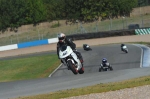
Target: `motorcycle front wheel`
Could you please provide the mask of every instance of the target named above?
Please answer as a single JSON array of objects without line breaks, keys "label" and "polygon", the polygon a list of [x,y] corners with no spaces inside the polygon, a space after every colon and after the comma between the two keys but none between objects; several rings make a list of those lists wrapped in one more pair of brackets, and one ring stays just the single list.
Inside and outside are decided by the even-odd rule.
[{"label": "motorcycle front wheel", "polygon": [[102,70],[101,66],[99,69],[99,72],[103,71]]}]

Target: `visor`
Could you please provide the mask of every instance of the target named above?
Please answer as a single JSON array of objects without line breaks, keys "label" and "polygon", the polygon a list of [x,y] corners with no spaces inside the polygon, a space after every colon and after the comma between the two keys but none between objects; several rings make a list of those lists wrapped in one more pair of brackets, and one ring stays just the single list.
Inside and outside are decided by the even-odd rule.
[{"label": "visor", "polygon": [[59,37],[61,38],[57,38],[60,40],[64,40],[64,37]]}]

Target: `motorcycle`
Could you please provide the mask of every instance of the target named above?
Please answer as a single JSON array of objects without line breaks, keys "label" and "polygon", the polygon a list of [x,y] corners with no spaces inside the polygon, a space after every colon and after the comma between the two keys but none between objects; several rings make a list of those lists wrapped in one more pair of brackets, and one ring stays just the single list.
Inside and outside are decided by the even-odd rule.
[{"label": "motorcycle", "polygon": [[87,44],[83,44],[83,49],[87,51],[92,50],[90,46]]},{"label": "motorcycle", "polygon": [[106,65],[101,64],[99,70],[99,72],[104,71],[112,71],[113,70],[112,66],[108,63],[106,63]]},{"label": "motorcycle", "polygon": [[128,53],[128,49],[127,46],[123,46],[121,49],[123,52]]},{"label": "motorcycle", "polygon": [[84,69],[83,65],[77,56],[73,51],[70,46],[64,45],[60,48],[59,55],[60,59],[62,60],[64,64],[68,67],[68,70],[70,70],[75,74],[79,74],[77,73],[82,74],[84,73]]}]

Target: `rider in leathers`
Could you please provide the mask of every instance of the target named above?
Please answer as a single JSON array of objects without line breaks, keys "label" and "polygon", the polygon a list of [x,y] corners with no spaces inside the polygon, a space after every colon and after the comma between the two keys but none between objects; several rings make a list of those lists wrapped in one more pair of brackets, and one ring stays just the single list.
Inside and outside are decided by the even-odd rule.
[{"label": "rider in leathers", "polygon": [[110,68],[110,63],[108,63],[106,58],[103,58],[102,60],[102,64],[99,65],[103,67],[108,67],[109,66]]},{"label": "rider in leathers", "polygon": [[[68,38],[67,39],[64,33],[60,33],[59,35],[58,33],[58,37],[57,50],[57,54],[59,59],[59,49],[62,45],[66,44],[71,47],[74,52],[75,52],[79,59],[80,59],[81,63],[83,63],[83,59],[81,53],[76,50],[76,44],[72,42],[72,40]],[[63,63],[62,59],[61,62]]]},{"label": "rider in leathers", "polygon": [[121,44],[121,49],[123,52],[123,47],[126,46],[125,44]]}]

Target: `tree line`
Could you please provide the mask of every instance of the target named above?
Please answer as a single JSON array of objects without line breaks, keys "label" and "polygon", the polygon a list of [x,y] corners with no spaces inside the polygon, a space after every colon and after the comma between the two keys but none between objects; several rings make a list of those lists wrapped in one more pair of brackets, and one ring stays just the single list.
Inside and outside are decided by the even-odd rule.
[{"label": "tree line", "polygon": [[[69,21],[74,22],[77,20],[83,21],[87,22],[97,20],[100,16],[103,20],[111,18],[116,18],[119,16],[129,16],[133,8],[139,6],[139,2],[142,0],[0,0],[0,30],[4,30],[8,28],[9,27],[12,29],[20,27],[22,25],[29,24],[33,24],[35,25],[41,22],[47,21],[60,20],[64,19]],[[144,0],[143,0],[141,1],[146,1]]]}]

